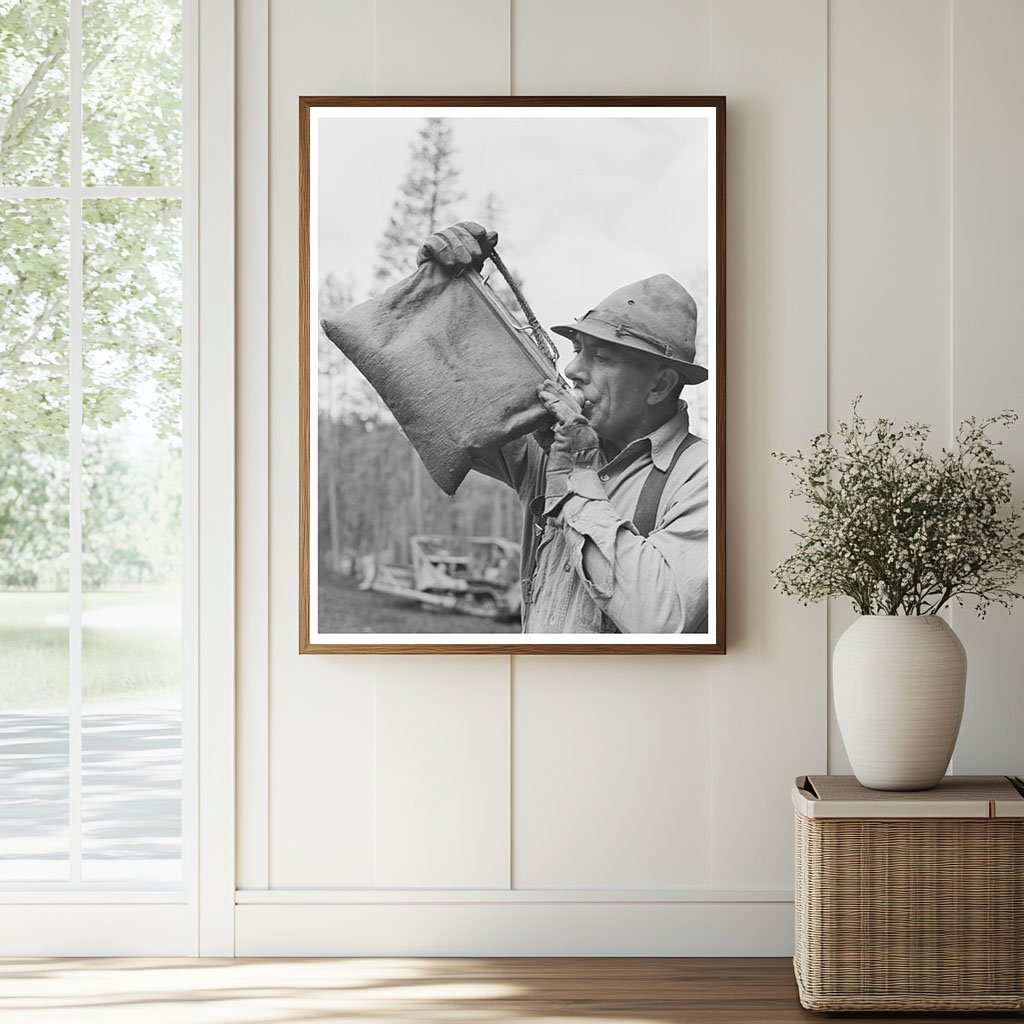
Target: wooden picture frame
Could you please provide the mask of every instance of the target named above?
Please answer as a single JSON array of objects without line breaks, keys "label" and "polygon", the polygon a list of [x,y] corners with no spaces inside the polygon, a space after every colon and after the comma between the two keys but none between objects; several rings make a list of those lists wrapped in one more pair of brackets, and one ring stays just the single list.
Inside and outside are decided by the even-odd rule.
[{"label": "wooden picture frame", "polygon": [[[725,99],[721,97],[299,97],[299,653],[725,654]],[[707,382],[684,387],[691,431],[706,444],[706,577],[680,576],[673,554],[678,539],[664,506],[650,539],[632,540],[641,563],[661,550],[672,583],[648,586],[649,579],[620,571],[617,623],[599,599],[601,630],[520,632],[513,623],[486,619],[496,606],[511,617],[518,587],[510,584],[518,545],[510,538],[517,503],[483,490],[449,500],[435,487],[410,446],[402,456],[402,425],[320,327],[372,298],[414,266],[421,206],[430,199],[461,214],[431,225],[435,229],[514,206],[498,229],[501,254],[525,279],[522,289],[545,324],[589,315],[612,287],[667,272],[694,293],[697,310],[696,356],[684,356],[707,371]],[[650,341],[678,360],[680,351],[617,323],[615,337],[644,351]],[[566,558],[566,573],[586,579],[567,602],[598,592],[584,567],[584,537],[574,569]],[[699,622],[690,632],[618,628],[632,615],[634,623]],[[457,181],[451,174],[462,152],[470,172]],[[624,498],[609,498],[619,517],[631,519]],[[706,621],[680,608],[699,607],[704,592]],[[389,206],[381,200],[385,186],[398,198]],[[559,336],[560,372],[569,354]],[[592,508],[611,515],[603,500],[592,500]],[[545,588],[562,585],[548,570]],[[517,452],[535,442],[515,441]],[[652,607],[649,620],[636,609]]]}]

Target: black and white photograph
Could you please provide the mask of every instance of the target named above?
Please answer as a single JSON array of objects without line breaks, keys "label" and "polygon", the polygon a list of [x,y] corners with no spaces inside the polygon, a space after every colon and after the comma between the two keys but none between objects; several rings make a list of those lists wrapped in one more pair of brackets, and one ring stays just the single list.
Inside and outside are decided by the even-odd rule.
[{"label": "black and white photograph", "polygon": [[300,100],[300,651],[307,652],[724,652],[724,99],[338,98]]}]

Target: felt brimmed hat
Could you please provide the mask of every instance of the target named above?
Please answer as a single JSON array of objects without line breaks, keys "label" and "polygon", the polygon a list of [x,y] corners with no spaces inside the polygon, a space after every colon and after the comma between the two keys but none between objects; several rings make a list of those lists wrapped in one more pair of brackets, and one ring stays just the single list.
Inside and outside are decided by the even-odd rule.
[{"label": "felt brimmed hat", "polygon": [[708,379],[708,369],[694,362],[697,315],[696,303],[683,286],[666,274],[658,274],[618,289],[571,325],[553,325],[552,331],[571,339],[581,333],[609,343],[622,345],[663,359],[682,373],[685,384],[698,384]]}]

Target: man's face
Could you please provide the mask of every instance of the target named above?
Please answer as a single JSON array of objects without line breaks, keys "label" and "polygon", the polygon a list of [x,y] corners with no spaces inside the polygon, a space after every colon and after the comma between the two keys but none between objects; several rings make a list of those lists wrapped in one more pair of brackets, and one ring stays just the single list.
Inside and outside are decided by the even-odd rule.
[{"label": "man's face", "polygon": [[574,357],[566,367],[565,374],[582,392],[584,397],[583,412],[598,435],[622,446],[644,433],[642,426],[647,408],[646,398],[655,370],[655,365],[641,354],[621,345],[607,343],[583,334],[577,334],[573,342]]}]

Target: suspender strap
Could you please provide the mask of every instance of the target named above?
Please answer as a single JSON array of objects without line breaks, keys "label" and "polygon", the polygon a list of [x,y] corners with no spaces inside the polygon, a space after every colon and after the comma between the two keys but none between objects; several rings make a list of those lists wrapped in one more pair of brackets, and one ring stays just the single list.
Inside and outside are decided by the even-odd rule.
[{"label": "suspender strap", "polygon": [[[641,491],[633,518],[633,524],[639,533],[646,537],[652,532],[656,523],[659,504],[669,478],[677,462],[685,450],[699,439],[694,435],[688,434],[677,448],[666,470],[662,471],[652,465]],[[524,609],[532,603],[533,597],[531,588],[541,527],[541,519],[531,506],[526,507],[527,529],[525,533],[521,565],[521,576],[523,592]],[[542,495],[548,456],[545,452],[539,466],[538,483]],[[613,625],[606,632],[616,631]]]},{"label": "suspender strap", "polygon": [[[662,471],[652,464],[638,499],[633,518],[633,524],[639,534],[645,537],[649,536],[656,524],[660,501],[672,471],[684,451],[698,440],[695,435],[689,434],[678,446],[666,470]],[[601,620],[601,633],[617,633],[621,632],[615,624],[606,614],[602,613]]]},{"label": "suspender strap", "polygon": [[648,537],[655,527],[660,501],[672,471],[683,452],[698,439],[694,434],[688,434],[677,448],[667,469],[663,471],[652,465],[639,496],[633,518],[633,523],[639,534]]}]

